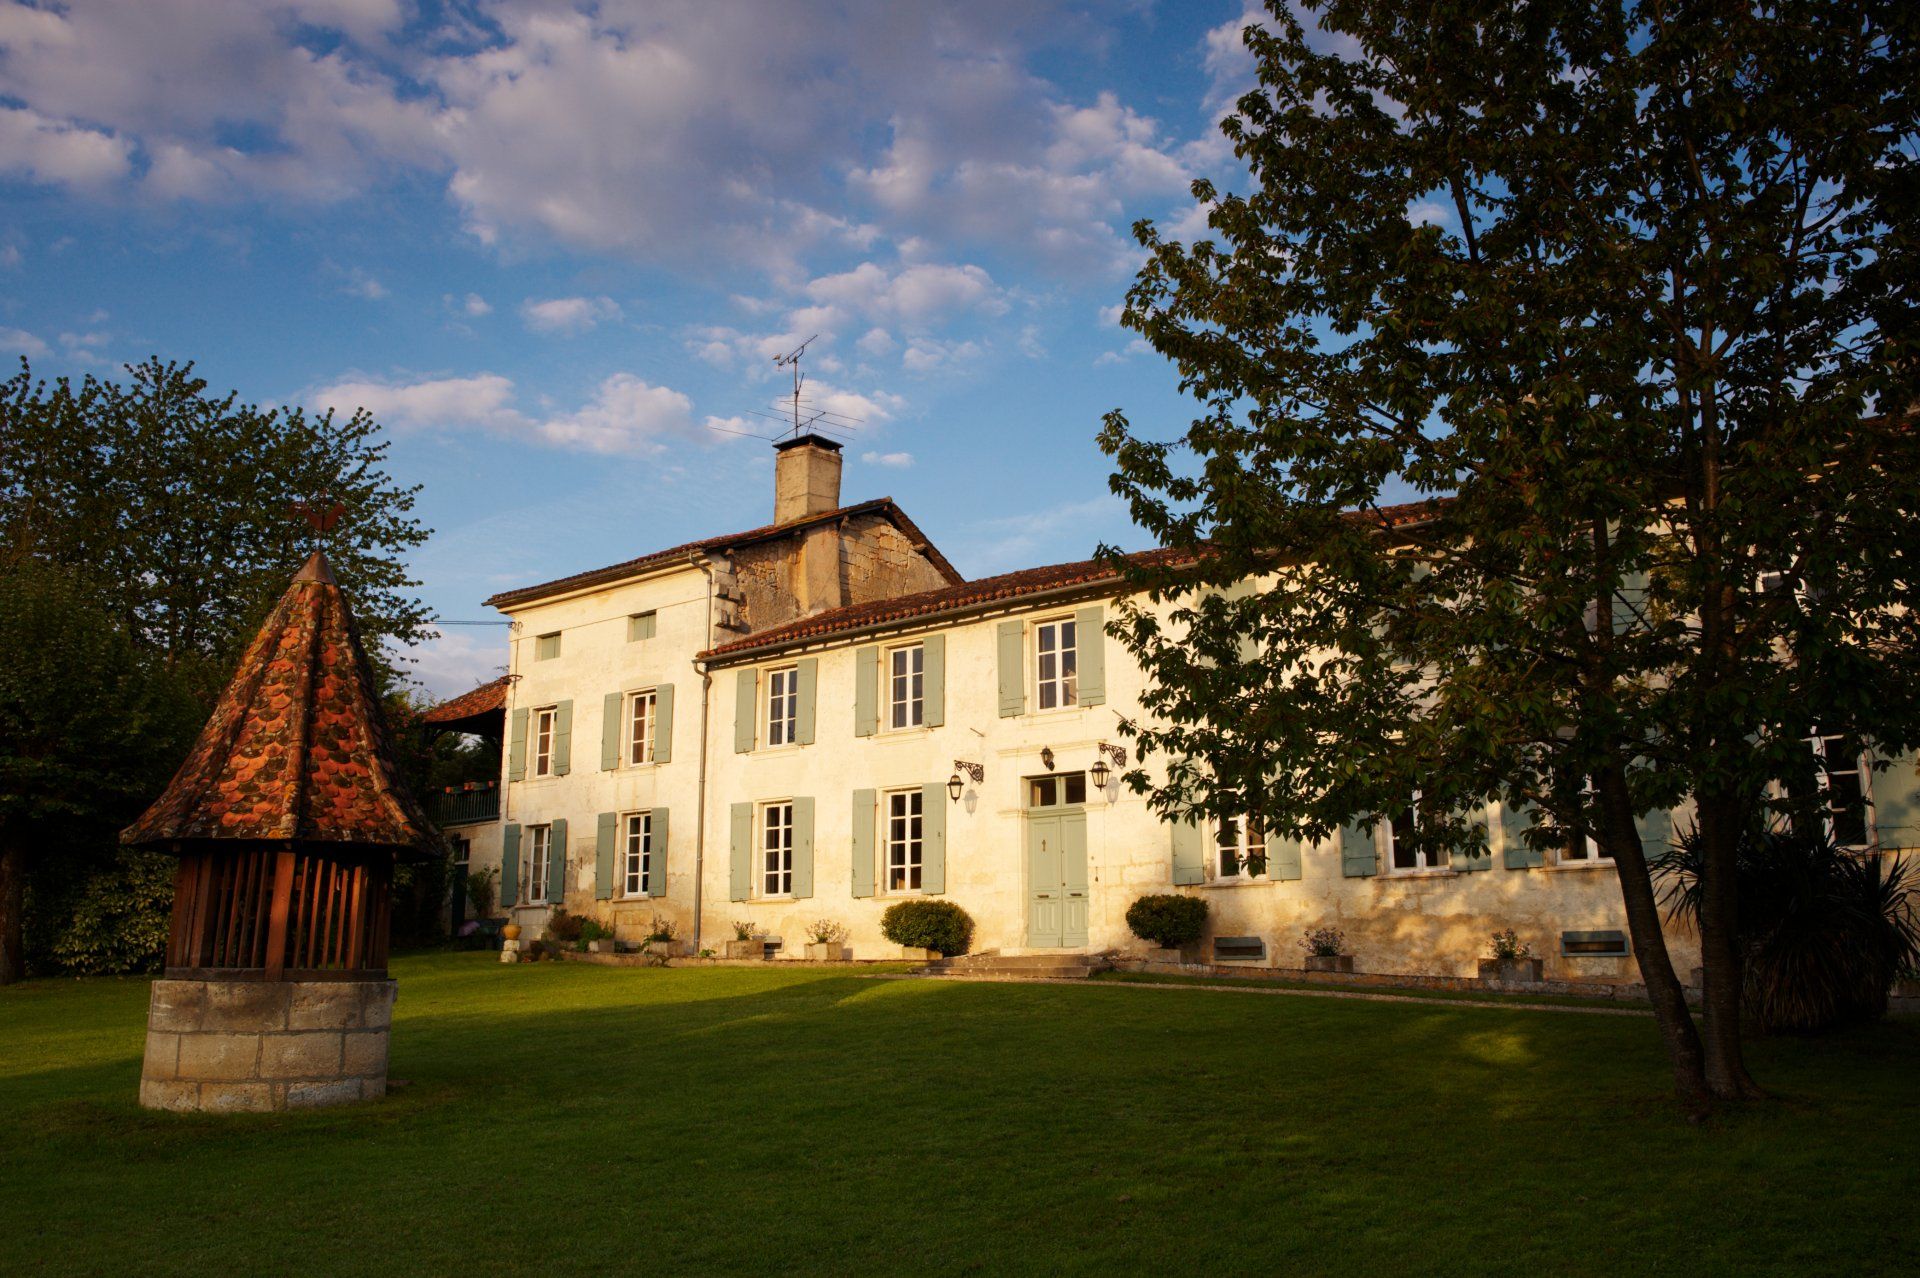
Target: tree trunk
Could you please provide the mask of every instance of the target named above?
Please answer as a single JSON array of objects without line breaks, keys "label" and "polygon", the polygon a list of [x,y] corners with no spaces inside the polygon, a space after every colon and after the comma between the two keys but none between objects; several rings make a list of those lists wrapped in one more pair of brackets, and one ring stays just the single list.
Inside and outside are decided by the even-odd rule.
[{"label": "tree trunk", "polygon": [[0,985],[12,984],[25,977],[23,933],[24,898],[26,871],[26,856],[24,847],[10,837],[0,836]]},{"label": "tree trunk", "polygon": [[1690,1118],[1698,1122],[1713,1109],[1713,1094],[1707,1083],[1701,1040],[1686,1002],[1684,990],[1674,971],[1661,924],[1659,909],[1623,772],[1607,768],[1596,774],[1594,780],[1602,816],[1601,836],[1613,860],[1621,886],[1630,935],[1635,955],[1673,1071],[1676,1096]]},{"label": "tree trunk", "polygon": [[1764,1095],[1745,1069],[1741,1036],[1742,969],[1738,938],[1738,846],[1741,835],[1740,805],[1724,795],[1697,796],[1697,825],[1701,851],[1699,926],[1704,977],[1702,995],[1707,1082],[1717,1100],[1753,1100]]}]

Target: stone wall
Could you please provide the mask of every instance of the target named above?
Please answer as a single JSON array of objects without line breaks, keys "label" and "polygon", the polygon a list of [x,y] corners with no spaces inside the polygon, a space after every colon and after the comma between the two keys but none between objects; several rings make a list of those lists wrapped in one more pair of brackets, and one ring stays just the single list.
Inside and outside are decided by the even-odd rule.
[{"label": "stone wall", "polygon": [[289,982],[160,979],[153,982],[139,1100],[144,1107],[179,1111],[266,1112],[344,1104],[382,1096],[386,1092],[390,1020],[397,989],[394,980]]}]

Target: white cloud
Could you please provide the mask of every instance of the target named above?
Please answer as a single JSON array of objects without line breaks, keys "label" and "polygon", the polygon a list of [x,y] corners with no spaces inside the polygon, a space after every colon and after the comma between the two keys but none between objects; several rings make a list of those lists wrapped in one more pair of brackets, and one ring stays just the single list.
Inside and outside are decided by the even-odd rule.
[{"label": "white cloud", "polygon": [[[975,265],[913,265],[891,272],[869,261],[849,271],[814,279],[805,286],[804,293],[818,303],[864,317],[889,317],[910,325],[923,325],[961,311],[974,311],[996,316],[1008,308],[1003,295],[986,270]],[[829,323],[836,315],[816,313],[814,322]]]},{"label": "white cloud", "polygon": [[1406,215],[1408,222],[1415,226],[1434,225],[1443,225],[1449,221],[1451,215],[1448,209],[1437,202],[1429,200],[1410,203],[1407,209]]},{"label": "white cloud", "polygon": [[313,392],[308,398],[313,404],[347,414],[363,406],[385,425],[398,430],[460,431],[469,428],[565,450],[605,454],[658,454],[673,440],[698,436],[691,400],[684,394],[625,373],[607,377],[596,388],[590,401],[570,411],[534,415],[520,408],[513,380],[491,373],[466,377],[387,382],[363,379],[346,380]]},{"label": "white cloud", "polygon": [[31,358],[41,358],[50,354],[50,349],[46,342],[30,332],[16,328],[0,328],[0,349],[16,355],[23,354]]},{"label": "white cloud", "polygon": [[507,629],[503,626],[441,631],[438,637],[399,651],[414,662],[412,672],[429,694],[439,699],[451,699],[503,674],[507,656],[505,637]]},{"label": "white cloud", "polygon": [[868,451],[862,454],[862,460],[865,464],[882,467],[905,469],[910,467],[915,463],[912,453],[901,451],[883,453],[875,451]]},{"label": "white cloud", "polygon": [[897,348],[898,344],[888,331],[880,327],[875,327],[868,330],[856,343],[856,348],[861,354],[876,358],[884,356]]},{"label": "white cloud", "polygon": [[355,267],[348,272],[347,281],[341,291],[347,295],[370,301],[384,299],[388,294],[388,290],[379,280],[362,268]]},{"label": "white cloud", "polygon": [[588,331],[602,322],[620,318],[622,314],[621,308],[610,298],[577,296],[525,302],[521,309],[523,320],[530,329],[541,332],[554,332],[572,335]]},{"label": "white cloud", "polygon": [[493,307],[479,293],[469,292],[464,297],[451,293],[443,295],[443,303],[449,310],[457,312],[468,318],[481,318],[492,313]]},{"label": "white cloud", "polygon": [[57,120],[28,108],[0,107],[0,173],[19,175],[40,183],[84,191],[101,191],[131,172],[132,143],[116,136]]},{"label": "white cloud", "polygon": [[902,358],[902,366],[910,372],[928,372],[946,365],[975,359],[983,353],[982,347],[973,341],[946,342],[917,337],[911,340]]}]

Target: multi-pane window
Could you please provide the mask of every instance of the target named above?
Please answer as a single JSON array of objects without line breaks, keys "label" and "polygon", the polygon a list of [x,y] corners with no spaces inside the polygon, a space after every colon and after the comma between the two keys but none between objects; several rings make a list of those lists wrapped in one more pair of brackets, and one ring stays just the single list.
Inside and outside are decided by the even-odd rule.
[{"label": "multi-pane window", "polygon": [[529,885],[525,900],[535,903],[543,902],[548,899],[549,891],[551,840],[551,825],[535,825],[529,827],[527,862],[523,879]]},{"label": "multi-pane window", "polygon": [[1823,801],[1825,828],[1835,843],[1843,847],[1860,848],[1870,844],[1865,808],[1868,793],[1861,755],[1842,735],[1816,732],[1809,740],[1816,762],[1816,776]]},{"label": "multi-pane window", "polygon": [[553,774],[553,756],[557,707],[544,707],[534,711],[533,776],[544,777]]},{"label": "multi-pane window", "polygon": [[654,734],[656,695],[652,689],[630,694],[627,699],[627,763],[632,766],[654,762]]},{"label": "multi-pane window", "polygon": [[1085,804],[1087,795],[1087,779],[1084,771],[1064,774],[1029,778],[1029,807],[1071,806]]},{"label": "multi-pane window", "polygon": [[886,854],[887,862],[886,885],[888,891],[913,891],[922,888],[923,849],[923,791],[917,790],[890,792],[887,796]]},{"label": "multi-pane window", "polygon": [[796,740],[798,671],[796,667],[786,667],[769,671],[767,683],[767,711],[765,739],[768,746],[792,745]]},{"label": "multi-pane window", "polygon": [[1043,710],[1077,705],[1077,668],[1076,623],[1069,618],[1040,624],[1035,628],[1036,644],[1036,698],[1038,707]]},{"label": "multi-pane window", "polygon": [[623,821],[621,856],[622,860],[622,895],[630,898],[649,894],[652,869],[651,861],[652,823],[650,811],[626,814]]},{"label": "multi-pane window", "polygon": [[888,653],[888,724],[893,730],[922,726],[924,710],[924,647],[918,644],[891,649]]},{"label": "multi-pane window", "polygon": [[1393,818],[1388,828],[1389,863],[1395,870],[1408,871],[1446,868],[1449,864],[1449,854],[1445,848],[1429,846],[1421,836],[1420,810],[1423,796],[1419,790],[1414,790],[1408,805]]},{"label": "multi-pane window", "polygon": [[763,894],[767,896],[786,896],[791,894],[793,861],[793,805],[789,802],[766,804],[762,810]]},{"label": "multi-pane window", "polygon": [[1256,819],[1236,816],[1224,819],[1218,824],[1216,844],[1216,879],[1249,878],[1265,869],[1266,850],[1263,829]]},{"label": "multi-pane window", "polygon": [[[1610,855],[1605,852],[1597,841],[1590,835],[1571,835],[1560,854],[1562,862],[1582,862],[1591,863],[1611,860]],[[1598,810],[1591,777],[1584,779],[1580,793],[1582,813],[1592,814]]]}]

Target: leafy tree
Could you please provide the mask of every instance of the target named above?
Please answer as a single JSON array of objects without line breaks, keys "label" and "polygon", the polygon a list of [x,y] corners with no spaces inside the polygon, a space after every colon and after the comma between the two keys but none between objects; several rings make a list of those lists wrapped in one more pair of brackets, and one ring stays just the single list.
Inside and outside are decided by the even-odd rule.
[{"label": "leafy tree", "polygon": [[[1770,789],[1807,759],[1810,724],[1874,746],[1881,766],[1920,736],[1920,650],[1913,621],[1920,448],[1902,409],[1919,399],[1915,322],[1920,10],[1898,3],[1406,5],[1365,0],[1305,0],[1244,33],[1260,79],[1222,126],[1252,178],[1244,195],[1196,183],[1211,233],[1189,246],[1137,227],[1146,255],[1123,321],[1174,362],[1201,411],[1180,440],[1147,440],[1116,410],[1100,437],[1136,521],[1184,556],[1123,566],[1151,601],[1175,600],[1167,625],[1142,608],[1124,609],[1114,628],[1151,676],[1140,750],[1169,757],[1165,781],[1130,774],[1162,813],[1258,811],[1270,832],[1318,836],[1418,809],[1416,839],[1455,849],[1482,843],[1487,799],[1525,813],[1533,845],[1589,834],[1614,858],[1632,939],[1686,1107],[1755,1094],[1741,1058],[1734,854]],[[1705,1017],[1696,1027],[1667,951],[1636,817],[1686,801],[1697,814]],[[1382,513],[1397,495],[1435,499],[1418,517]]]},{"label": "leafy tree", "polygon": [[28,362],[0,390],[0,556],[11,562],[33,557],[91,575],[112,612],[140,644],[193,675],[204,696],[212,697],[309,548],[313,531],[294,509],[302,502],[337,501],[344,513],[324,544],[376,664],[389,661],[383,640],[404,644],[426,637],[427,617],[402,558],[428,535],[411,513],[418,488],[397,486],[384,470],[388,445],[365,410],[348,419],[242,404],[234,393],[215,397],[191,366],[154,360],[128,367],[125,384],[87,376],[82,382],[34,380]]},{"label": "leafy tree", "polygon": [[[0,985],[24,975],[23,908],[29,874],[54,858],[80,858],[111,847],[120,827],[135,817],[167,779],[197,728],[201,714],[173,675],[139,648],[85,587],[58,569],[30,563],[0,571]],[[137,867],[120,867],[124,873],[139,878]]]}]

